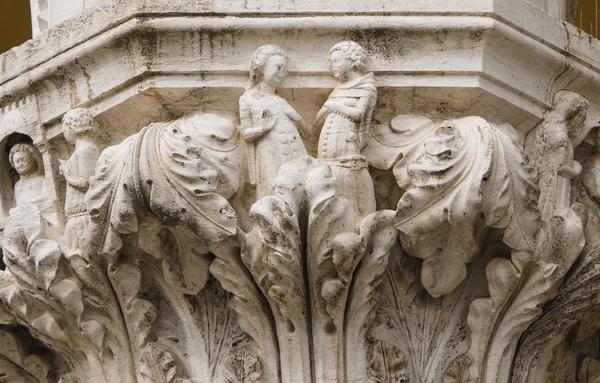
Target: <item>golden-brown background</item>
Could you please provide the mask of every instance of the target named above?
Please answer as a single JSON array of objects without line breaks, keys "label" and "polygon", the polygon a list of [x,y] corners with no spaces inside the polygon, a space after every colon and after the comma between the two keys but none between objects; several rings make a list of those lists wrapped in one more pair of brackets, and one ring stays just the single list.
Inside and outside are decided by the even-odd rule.
[{"label": "golden-brown background", "polygon": [[31,23],[29,5],[29,0],[0,0],[0,53],[20,44],[31,38]]},{"label": "golden-brown background", "polygon": [[[24,42],[31,37],[31,24],[29,6],[29,0],[0,0],[0,53],[5,51]],[[600,14],[598,7],[599,0],[581,0],[577,14],[576,21],[576,25],[583,28],[587,32],[597,37],[599,36],[600,28],[599,22]]]},{"label": "golden-brown background", "polygon": [[600,10],[597,6],[600,4],[600,0],[581,0],[580,2],[576,20],[576,25],[583,29],[588,33],[598,38],[599,37],[600,27],[599,23],[600,19]]}]

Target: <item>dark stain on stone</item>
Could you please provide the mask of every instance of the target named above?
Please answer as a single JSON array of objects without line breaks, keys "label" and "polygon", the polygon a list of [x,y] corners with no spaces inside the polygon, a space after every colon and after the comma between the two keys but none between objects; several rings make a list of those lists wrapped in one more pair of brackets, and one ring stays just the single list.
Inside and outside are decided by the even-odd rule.
[{"label": "dark stain on stone", "polygon": [[398,57],[403,55],[407,50],[406,45],[401,42],[410,38],[411,31],[407,30],[400,30],[381,27],[373,27],[367,28],[351,30],[347,31],[348,39],[357,42],[367,51],[368,55],[378,56],[387,61],[391,61]]},{"label": "dark stain on stone", "polygon": [[481,41],[483,38],[486,31],[485,29],[474,29],[476,30],[471,30],[469,34],[469,38],[473,41]]}]

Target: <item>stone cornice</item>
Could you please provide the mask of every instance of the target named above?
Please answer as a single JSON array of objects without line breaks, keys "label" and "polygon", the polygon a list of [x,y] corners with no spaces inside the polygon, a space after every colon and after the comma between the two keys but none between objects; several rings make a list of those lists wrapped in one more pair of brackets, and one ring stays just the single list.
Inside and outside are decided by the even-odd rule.
[{"label": "stone cornice", "polygon": [[[335,39],[364,40],[372,56],[372,66],[381,87],[452,87],[452,78],[469,77],[475,85],[531,116],[509,120],[523,131],[529,130],[548,106],[555,91],[563,88],[578,92],[590,100],[591,124],[600,112],[600,55],[597,42],[570,25],[564,24],[526,2],[517,0],[467,2],[455,1],[432,4],[365,5],[365,9],[346,9],[342,1],[338,8],[327,3],[328,11],[316,2],[280,4],[277,9],[265,3],[211,4],[203,2],[177,7],[166,1],[153,2],[151,6],[145,6],[142,1],[117,2],[112,6],[84,12],[34,39],[0,56],[0,106],[6,106],[33,93],[54,103],[51,116],[40,111],[39,121],[44,124],[54,121],[69,108],[81,105],[92,105],[130,85],[156,75],[214,76],[222,73],[244,75],[249,52],[264,41],[253,41],[251,35],[273,30],[283,39],[277,43],[290,50],[292,79],[303,79],[299,82],[287,81],[283,87],[300,88],[310,86],[326,74],[326,62],[321,56]],[[294,52],[290,39],[310,39],[312,52]],[[247,47],[228,47],[225,39],[233,34],[239,36],[246,34]],[[403,39],[406,50],[393,52],[386,48],[387,39]],[[206,52],[194,46],[194,38],[208,43],[209,51],[219,44],[220,52]],[[188,57],[182,62],[171,62],[169,49],[178,50],[177,57]],[[110,77],[96,75],[111,67]],[[367,12],[380,7],[383,12]],[[68,76],[73,86],[65,86]],[[48,90],[48,83],[53,83],[54,90]]]}]

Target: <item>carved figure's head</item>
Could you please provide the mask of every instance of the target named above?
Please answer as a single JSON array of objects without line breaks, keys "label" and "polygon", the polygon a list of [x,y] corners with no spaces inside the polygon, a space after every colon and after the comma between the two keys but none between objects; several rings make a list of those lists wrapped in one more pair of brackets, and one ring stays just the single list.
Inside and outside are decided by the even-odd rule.
[{"label": "carved figure's head", "polygon": [[366,66],[366,60],[367,58],[365,50],[358,44],[352,41],[343,41],[333,46],[329,52],[328,65],[329,69],[337,79],[345,79],[351,71],[355,71],[359,73],[365,73],[367,69]]},{"label": "carved figure's head", "polygon": [[84,135],[92,131],[96,128],[96,124],[92,115],[87,109],[81,108],[76,108],[68,111],[63,117],[62,122],[63,133],[68,142],[72,142]]},{"label": "carved figure's head", "polygon": [[546,113],[546,119],[548,123],[555,124],[561,124],[566,129],[573,148],[577,147],[585,138],[589,133],[592,126],[584,123],[587,117],[587,112],[589,104],[586,98],[574,92],[565,90],[561,90],[555,93],[553,100],[553,108]]},{"label": "carved figure's head", "polygon": [[9,156],[9,161],[12,167],[16,170],[19,175],[23,176],[27,176],[32,174],[36,172],[38,168],[37,157],[35,153],[35,148],[32,144],[20,143],[13,146],[10,151]]},{"label": "carved figure's head", "polygon": [[560,91],[555,94],[553,109],[556,115],[564,121],[569,128],[575,127],[583,123],[587,115],[587,111],[589,104],[587,100],[582,96],[576,93],[568,91]]},{"label": "carved figure's head", "polygon": [[251,64],[250,73],[250,80],[247,88],[251,88],[262,82],[266,82],[274,87],[278,86],[287,74],[287,55],[283,49],[273,45],[262,45],[254,52]]}]

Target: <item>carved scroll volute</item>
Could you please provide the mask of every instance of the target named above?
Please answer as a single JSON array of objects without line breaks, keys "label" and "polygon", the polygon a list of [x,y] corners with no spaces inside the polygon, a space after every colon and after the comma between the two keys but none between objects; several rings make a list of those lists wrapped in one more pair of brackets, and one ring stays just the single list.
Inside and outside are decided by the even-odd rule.
[{"label": "carved scroll volute", "polygon": [[[510,379],[509,366],[495,361],[503,359],[512,360],[521,334],[542,314],[541,305],[554,298],[563,278],[583,248],[584,240],[581,220],[570,206],[571,180],[579,174],[581,166],[573,160],[573,142],[580,142],[587,108],[587,100],[571,92],[559,92],[555,95],[553,109],[547,112],[544,119],[527,138],[526,147],[539,174],[540,195],[539,202],[543,224],[533,252],[513,251],[512,263],[495,259],[488,265],[487,272],[491,298],[487,300],[483,299],[473,302],[469,316],[469,323],[476,339],[485,341],[486,347],[478,347],[488,356],[476,367],[481,379],[506,382]],[[501,309],[504,313],[483,327],[481,319]],[[530,350],[529,357],[537,359],[535,350]],[[534,374],[528,378],[536,380],[540,377]],[[517,241],[510,246],[517,250]],[[495,328],[492,332],[484,328],[492,329],[492,322]],[[477,346],[473,342],[472,351]]]},{"label": "carved scroll volute", "polygon": [[[212,114],[194,114],[171,122],[153,124],[115,146],[106,149],[102,154],[85,200],[92,219],[91,232],[98,235],[89,242],[94,250],[111,261],[111,278],[125,311],[131,335],[137,337],[132,342],[140,379],[186,378],[203,381],[226,379],[225,375],[247,382],[258,381],[276,381],[278,360],[272,335],[272,327],[264,303],[239,258],[237,216],[228,201],[239,189],[241,175],[234,126],[230,121]],[[200,308],[190,305],[190,300],[201,299],[208,279],[209,264],[211,272],[231,295],[231,307],[237,315],[239,326],[253,339],[238,344],[238,349],[231,342],[222,347],[231,347],[231,357],[211,355],[210,349],[199,349],[199,344],[212,345],[211,335],[200,326],[221,326],[224,331],[237,331],[229,320],[219,323],[199,323],[195,318],[197,310],[218,310],[217,306]],[[152,326],[158,314],[150,303],[140,298],[140,280],[144,275],[155,280],[163,300],[167,301],[190,338],[179,343],[158,339]],[[148,254],[149,260],[130,260],[118,257],[124,239],[133,236],[138,238],[140,250]],[[185,368],[161,372],[151,366],[157,360],[170,361]],[[140,262],[152,264],[152,259],[160,261],[161,268],[140,270]],[[176,354],[188,355],[192,354],[198,359],[182,361]],[[235,358],[245,353],[249,354],[242,361]],[[210,252],[217,257],[213,262]],[[136,329],[142,327],[141,336]]]},{"label": "carved scroll volute", "polygon": [[[437,122],[412,116],[399,116],[392,123],[392,132],[381,134],[374,133],[375,146],[388,143],[381,152],[392,152],[397,162],[378,159],[376,151],[371,154],[372,163],[385,168],[392,165],[399,184],[406,192],[399,201],[395,226],[399,229],[403,248],[409,254],[423,259],[421,270],[421,282],[430,295],[437,296],[452,293],[466,277],[466,264],[472,262],[479,253],[487,227],[504,229],[504,242],[513,249],[513,260],[492,259],[487,267],[487,276],[491,298],[477,299],[471,303],[467,320],[471,335],[469,374],[474,381],[491,382],[506,381],[507,377],[502,375],[498,360],[511,360],[520,335],[537,315],[533,308],[545,298],[549,284],[544,282],[553,275],[554,267],[535,263],[542,256],[541,251],[547,243],[540,235],[541,222],[537,208],[537,189],[535,183],[535,174],[529,166],[514,129],[509,126],[494,126],[477,117],[468,117],[454,120]],[[398,140],[395,152],[390,147],[390,141]],[[528,284],[529,288],[521,290],[521,283]]]},{"label": "carved scroll volute", "polygon": [[[526,225],[524,221],[536,222],[536,213],[531,204],[535,186],[524,157],[516,141],[514,129],[509,126],[495,127],[478,117],[467,117],[454,120],[437,122],[423,117],[401,115],[392,120],[390,131],[380,130],[374,133],[371,148],[367,153],[370,162],[375,166],[386,168],[392,167],[398,183],[406,192],[399,201],[395,226],[399,229],[403,248],[410,255],[423,259],[421,281],[428,292],[435,297],[452,292],[466,277],[466,266],[480,250],[487,227],[506,228],[507,244],[531,249],[535,247],[538,225]],[[523,244],[512,244],[519,239]]]}]

